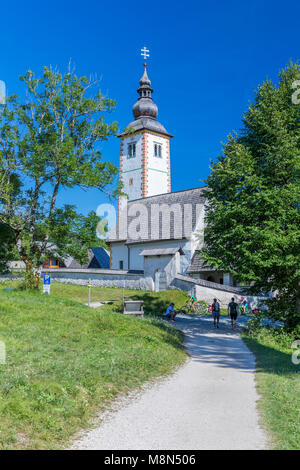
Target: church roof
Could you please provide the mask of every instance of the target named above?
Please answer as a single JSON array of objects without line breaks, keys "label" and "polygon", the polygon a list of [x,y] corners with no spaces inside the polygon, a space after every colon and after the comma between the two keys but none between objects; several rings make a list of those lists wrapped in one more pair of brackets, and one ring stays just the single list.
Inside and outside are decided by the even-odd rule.
[{"label": "church roof", "polygon": [[[141,233],[147,232],[147,237],[136,240],[129,236],[125,239],[119,236],[119,228],[117,223],[116,238],[110,238],[108,241],[112,242],[123,241],[127,244],[137,243],[141,243],[149,241],[165,240],[163,233],[162,215],[160,216],[159,223],[159,227],[152,227],[153,222],[151,216],[151,206],[165,204],[169,206],[177,203],[180,207],[182,215],[183,215],[185,209],[184,206],[189,203],[192,207],[191,220],[192,226],[192,230],[196,230],[197,220],[197,205],[204,205],[207,199],[206,194],[209,188],[203,187],[199,187],[199,188],[167,193],[134,200],[127,202],[127,215],[133,208],[134,204],[143,204],[147,211],[148,218],[144,222],[145,226],[140,228]],[[166,239],[175,240],[176,230],[173,229],[181,223],[182,233],[185,234],[184,217],[182,216],[180,220],[175,220],[175,216],[170,216],[170,237]],[[129,227],[131,221],[138,216],[128,216],[127,217],[127,227]],[[152,235],[155,228],[158,233],[158,237],[153,238]],[[185,237],[182,235],[181,239]]]},{"label": "church roof", "polygon": [[191,263],[188,269],[188,273],[196,273],[209,271],[214,270],[214,268],[205,264],[204,260],[202,259],[201,258],[200,253],[196,251],[193,256],[192,259]]},{"label": "church roof", "polygon": [[133,121],[127,126],[128,132],[124,132],[119,136],[124,136],[130,133],[131,132],[136,132],[144,129],[163,134],[167,136],[172,137],[172,135],[168,133],[164,126],[159,122],[152,118],[146,117],[142,117],[138,119],[134,121]]},{"label": "church roof", "polygon": [[140,80],[140,86],[137,91],[140,95],[137,102],[133,105],[133,113],[135,120],[130,123],[123,132],[120,136],[128,135],[132,132],[136,132],[144,129],[156,132],[172,137],[166,130],[163,125],[156,120],[158,113],[158,107],[154,102],[152,96],[153,90],[151,87],[151,82],[148,76],[146,66],[146,62],[144,65],[144,72],[142,77]]},{"label": "church roof", "polygon": [[146,249],[142,251],[139,255],[142,256],[156,256],[169,255],[173,255],[177,253],[178,251],[182,256],[184,253],[181,247],[170,247],[170,248],[150,249]]}]

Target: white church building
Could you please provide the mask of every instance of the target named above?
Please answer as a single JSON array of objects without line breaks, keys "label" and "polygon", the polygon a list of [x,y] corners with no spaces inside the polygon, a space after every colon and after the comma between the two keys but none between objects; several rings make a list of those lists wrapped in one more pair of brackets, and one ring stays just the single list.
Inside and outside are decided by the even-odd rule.
[{"label": "white church building", "polygon": [[138,90],[139,97],[133,108],[134,119],[120,136],[120,179],[124,185],[122,190],[128,197],[121,197],[119,201],[118,220],[115,233],[110,235],[109,241],[111,248],[110,269],[138,272],[152,278],[154,282],[159,278],[162,287],[167,286],[175,271],[180,274],[220,284],[233,285],[233,280],[230,275],[206,266],[201,259],[197,250],[203,246],[203,235],[207,188],[201,187],[175,192],[171,192],[171,167],[170,140],[172,136],[157,119],[158,109],[152,98],[153,89],[144,63],[144,72]]}]

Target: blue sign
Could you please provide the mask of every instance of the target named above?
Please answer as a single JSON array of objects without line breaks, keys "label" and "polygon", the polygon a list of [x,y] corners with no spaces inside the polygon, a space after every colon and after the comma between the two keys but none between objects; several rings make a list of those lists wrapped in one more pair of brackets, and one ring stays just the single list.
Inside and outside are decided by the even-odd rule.
[{"label": "blue sign", "polygon": [[51,281],[51,279],[50,275],[46,274],[44,274],[43,281],[44,285],[50,285]]}]

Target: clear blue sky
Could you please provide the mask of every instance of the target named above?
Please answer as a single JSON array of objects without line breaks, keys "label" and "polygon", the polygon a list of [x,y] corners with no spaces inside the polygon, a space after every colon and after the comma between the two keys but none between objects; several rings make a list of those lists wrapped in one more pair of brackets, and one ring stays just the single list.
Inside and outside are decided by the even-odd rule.
[{"label": "clear blue sky", "polygon": [[[148,70],[154,91],[154,99],[159,108],[159,120],[174,137],[171,142],[172,191],[196,187],[209,173],[209,159],[216,159],[229,132],[240,129],[242,115],[253,96],[253,91],[266,77],[276,80],[278,72],[291,60],[299,60],[300,5],[297,0],[277,1],[242,0],[196,1],[174,2],[174,0],[145,2],[141,1],[91,1],[63,0],[23,1],[1,2],[1,43],[0,80],[5,80],[8,93],[22,93],[24,87],[17,78],[29,68],[39,75],[44,65],[56,65],[63,72],[70,57],[76,66],[76,73],[84,75],[95,73],[102,77],[101,90],[117,102],[117,109],[109,119],[117,120],[122,130],[132,119],[132,106],[138,97],[136,91],[141,74],[143,61],[139,51],[145,44],[151,52]],[[86,193],[79,190],[60,193],[59,202],[75,203],[84,214],[97,208],[98,204],[106,201],[104,196],[94,190]],[[119,141],[116,137],[102,147],[104,159],[119,163]]]}]

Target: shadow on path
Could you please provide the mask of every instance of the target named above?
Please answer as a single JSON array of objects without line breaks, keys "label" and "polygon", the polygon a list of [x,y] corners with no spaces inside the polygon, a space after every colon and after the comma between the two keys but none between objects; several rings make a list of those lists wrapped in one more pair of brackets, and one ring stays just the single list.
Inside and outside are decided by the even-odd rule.
[{"label": "shadow on path", "polygon": [[220,328],[214,328],[213,321],[211,316],[191,316],[176,316],[176,322],[172,325],[183,332],[185,336],[185,345],[193,361],[216,365],[222,368],[233,368],[241,370],[245,372],[253,372],[255,365],[254,358],[245,344],[241,341],[240,334],[243,327],[247,322],[247,317],[242,318],[236,330],[232,330],[229,317],[221,317],[220,324]]}]

